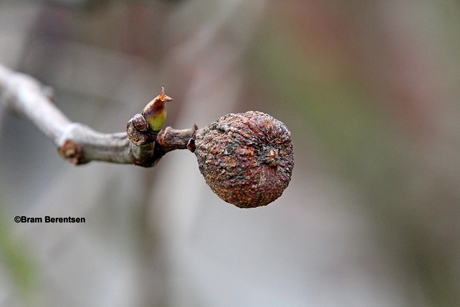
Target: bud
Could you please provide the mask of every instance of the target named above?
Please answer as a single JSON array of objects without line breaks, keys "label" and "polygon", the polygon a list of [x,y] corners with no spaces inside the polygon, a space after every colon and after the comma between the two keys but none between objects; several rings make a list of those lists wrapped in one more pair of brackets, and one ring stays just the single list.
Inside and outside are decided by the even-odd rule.
[{"label": "bud", "polygon": [[250,111],[243,113],[225,115],[204,129],[197,131],[194,141],[195,152],[198,162],[200,171],[204,177],[206,182],[217,195],[223,200],[241,208],[250,208],[268,205],[282,195],[290,181],[294,164],[291,133],[283,123],[269,115],[258,111]]},{"label": "bud", "polygon": [[162,129],[167,117],[167,112],[164,103],[166,102],[173,101],[173,99],[165,94],[165,89],[163,84],[160,94],[152,100],[146,105],[141,113],[147,122],[151,131],[156,133]]}]

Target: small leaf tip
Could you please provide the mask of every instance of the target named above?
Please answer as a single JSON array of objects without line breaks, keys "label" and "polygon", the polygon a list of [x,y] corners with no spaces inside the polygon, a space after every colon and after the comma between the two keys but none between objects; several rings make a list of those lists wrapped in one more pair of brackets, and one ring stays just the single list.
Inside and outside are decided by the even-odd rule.
[{"label": "small leaf tip", "polygon": [[160,94],[159,93],[158,98],[163,102],[167,102],[172,101],[174,100],[170,97],[166,95],[165,94],[165,86],[163,83],[162,88]]}]

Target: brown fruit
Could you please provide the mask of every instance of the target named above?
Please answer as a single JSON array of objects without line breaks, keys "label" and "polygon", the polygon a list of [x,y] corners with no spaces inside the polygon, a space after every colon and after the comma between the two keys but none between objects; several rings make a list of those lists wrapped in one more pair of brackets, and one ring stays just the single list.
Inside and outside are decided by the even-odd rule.
[{"label": "brown fruit", "polygon": [[283,123],[269,115],[258,111],[249,111],[245,113],[229,114],[222,117],[202,130],[198,130],[195,139],[195,152],[200,170],[211,189],[223,200],[241,208],[250,208],[267,205],[281,196],[290,181],[294,164],[291,134]]}]

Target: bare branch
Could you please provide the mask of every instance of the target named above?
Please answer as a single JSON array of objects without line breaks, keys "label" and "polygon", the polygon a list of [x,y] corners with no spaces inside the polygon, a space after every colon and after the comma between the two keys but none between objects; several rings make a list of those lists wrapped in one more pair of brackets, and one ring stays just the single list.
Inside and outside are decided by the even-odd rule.
[{"label": "bare branch", "polygon": [[153,167],[165,153],[177,149],[188,149],[187,145],[196,131],[196,126],[192,129],[178,130],[168,127],[155,135],[139,126],[137,113],[127,124],[127,133],[123,132],[108,134],[98,132],[80,123],[73,123],[52,103],[52,94],[49,87],[45,87],[37,80],[27,75],[15,72],[0,65],[0,101],[4,103],[7,109],[28,119],[33,123],[49,138],[53,141],[58,148],[59,154],[66,160],[75,165],[83,164],[95,160],[116,163],[133,164],[145,167]]}]

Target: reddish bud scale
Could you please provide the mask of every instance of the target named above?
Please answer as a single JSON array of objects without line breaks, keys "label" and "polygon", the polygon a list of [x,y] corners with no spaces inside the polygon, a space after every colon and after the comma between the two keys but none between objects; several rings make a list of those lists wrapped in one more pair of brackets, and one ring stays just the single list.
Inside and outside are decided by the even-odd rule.
[{"label": "reddish bud scale", "polygon": [[294,164],[291,134],[285,125],[268,114],[256,111],[250,111],[245,113],[229,114],[222,117],[198,133],[195,138],[196,154],[200,170],[211,189],[222,199],[241,208],[250,208],[267,205],[281,196],[290,181]]}]

